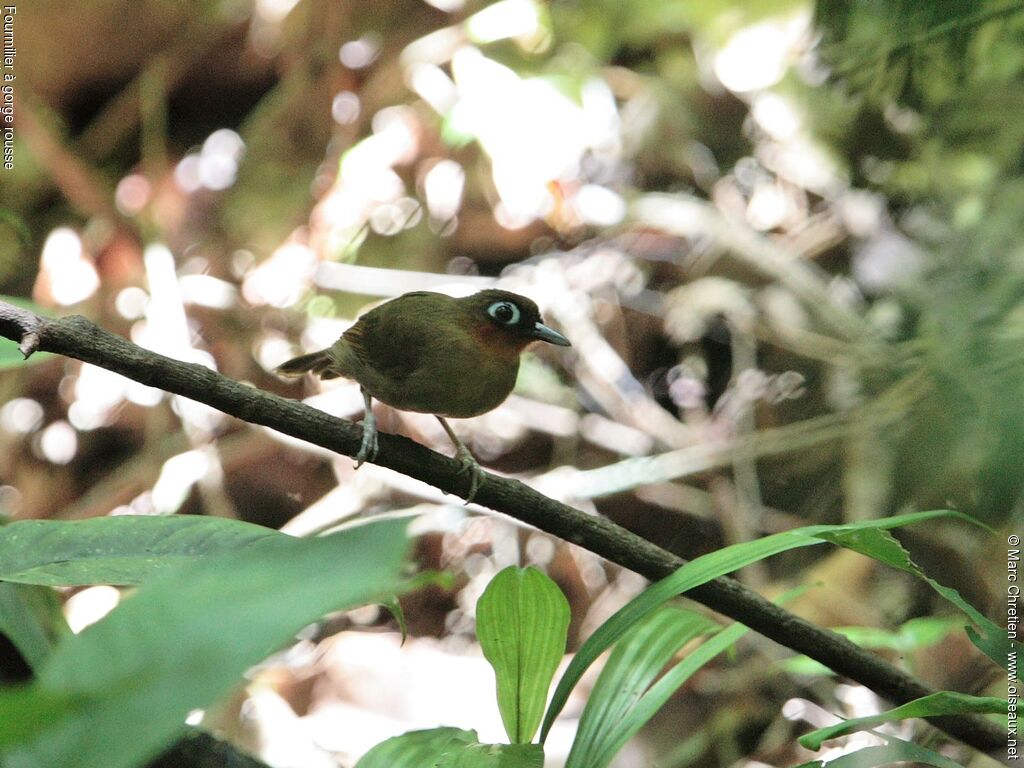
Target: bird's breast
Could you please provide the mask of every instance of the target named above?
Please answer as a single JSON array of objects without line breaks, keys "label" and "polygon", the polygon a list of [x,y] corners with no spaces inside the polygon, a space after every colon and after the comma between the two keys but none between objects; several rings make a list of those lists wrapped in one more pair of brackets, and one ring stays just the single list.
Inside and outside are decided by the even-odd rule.
[{"label": "bird's breast", "polygon": [[519,367],[519,356],[494,355],[473,341],[448,338],[429,345],[428,349],[418,350],[415,366],[400,376],[389,375],[364,361],[352,360],[348,366],[352,376],[377,400],[401,410],[429,413],[451,418],[468,418],[492,410],[503,402],[514,387]]}]

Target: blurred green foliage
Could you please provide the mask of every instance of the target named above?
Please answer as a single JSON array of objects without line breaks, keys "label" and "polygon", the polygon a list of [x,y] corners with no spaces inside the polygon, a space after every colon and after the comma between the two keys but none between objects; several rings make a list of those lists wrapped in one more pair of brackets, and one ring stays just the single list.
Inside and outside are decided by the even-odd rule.
[{"label": "blurred green foliage", "polygon": [[[966,195],[986,195],[1009,177],[1019,175],[1024,132],[1024,18],[1020,4],[1003,0],[946,0],[922,3],[911,0],[818,0],[814,21],[822,36],[820,55],[830,69],[831,86],[826,93],[828,108],[812,109],[810,115],[820,132],[844,153],[857,179],[882,188],[897,199],[916,200],[928,197],[956,205]],[[870,166],[869,157],[888,162]]]}]

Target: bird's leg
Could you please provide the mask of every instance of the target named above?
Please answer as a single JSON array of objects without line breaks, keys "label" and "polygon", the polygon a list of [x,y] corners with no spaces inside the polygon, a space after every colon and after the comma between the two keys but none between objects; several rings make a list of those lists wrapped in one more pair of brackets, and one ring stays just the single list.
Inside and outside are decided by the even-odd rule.
[{"label": "bird's leg", "polygon": [[361,447],[356,457],[356,470],[368,460],[372,461],[376,458],[378,447],[377,433],[374,414],[372,408],[372,399],[370,395],[365,389],[360,388],[364,401],[363,433]]},{"label": "bird's leg", "polygon": [[483,479],[483,471],[469,450],[456,435],[447,422],[442,416],[436,416],[438,420],[456,447],[456,457],[462,465],[458,474],[469,473],[469,490],[464,503],[469,504],[474,497]]}]

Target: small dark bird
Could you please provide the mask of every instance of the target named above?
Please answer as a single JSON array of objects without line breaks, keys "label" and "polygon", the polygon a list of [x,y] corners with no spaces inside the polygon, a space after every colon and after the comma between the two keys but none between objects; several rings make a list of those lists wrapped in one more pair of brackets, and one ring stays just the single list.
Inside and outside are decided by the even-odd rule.
[{"label": "small dark bird", "polygon": [[483,476],[478,464],[447,423],[446,418],[468,418],[490,411],[504,401],[515,385],[522,351],[531,343],[538,340],[562,346],[571,346],[565,337],[543,323],[537,305],[530,299],[508,291],[489,289],[461,299],[422,290],[405,294],[365,312],[330,348],[291,359],[276,368],[276,372],[289,377],[311,372],[325,379],[343,377],[358,381],[364,400],[363,436],[356,467],[377,456],[377,431],[371,403],[373,398],[400,410],[434,414],[455,445],[464,471],[471,475],[467,502],[473,498]]}]

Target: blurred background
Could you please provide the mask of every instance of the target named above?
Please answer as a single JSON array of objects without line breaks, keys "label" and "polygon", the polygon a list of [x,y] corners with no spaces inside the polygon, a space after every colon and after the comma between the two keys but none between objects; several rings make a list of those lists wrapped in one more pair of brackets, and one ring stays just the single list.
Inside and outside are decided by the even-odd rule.
[{"label": "blurred background", "polygon": [[[522,478],[548,494],[616,522],[685,557],[799,525],[875,518],[913,509],[956,508],[1003,532],[1001,537],[945,523],[898,534],[918,564],[1001,622],[1005,534],[1020,522],[1024,423],[1024,23],[1019,2],[871,0],[633,0],[377,0],[209,0],[199,3],[35,0],[16,4],[14,169],[0,171],[0,293],[56,316],[77,312],[145,347],[351,419],[362,411],[352,382],[284,382],[270,371],[289,356],[329,345],[369,303],[420,288],[463,294],[494,284],[531,296],[574,348],[528,352],[514,396],[492,413],[454,426],[486,468]],[[10,518],[78,519],[116,513],[225,515],[308,536],[367,514],[415,513],[416,563],[454,577],[402,599],[410,635],[404,645],[391,615],[374,607],[330,618],[255,671],[222,708],[193,718],[278,768],[351,766],[373,744],[408,729],[445,725],[476,728],[484,741],[502,739],[491,674],[473,640],[474,603],[491,576],[509,564],[537,564],[557,581],[572,602],[571,647],[644,586],[643,580],[567,543],[446,497],[417,481],[317,449],[73,360],[38,357],[23,365],[13,343],[0,340],[0,512]],[[616,768],[792,764],[813,758],[794,739],[811,727],[885,708],[874,696],[756,637],[694,678],[617,759]],[[740,578],[769,595],[797,584],[814,585],[792,607],[819,625],[841,627],[934,687],[1000,694],[1000,681],[928,588],[852,553],[814,550],[749,569]],[[96,587],[65,593],[67,618],[79,630],[118,603],[116,588]],[[447,439],[433,418],[381,409],[380,426],[448,452]],[[571,702],[550,740],[551,766],[567,750],[583,698]]]}]

